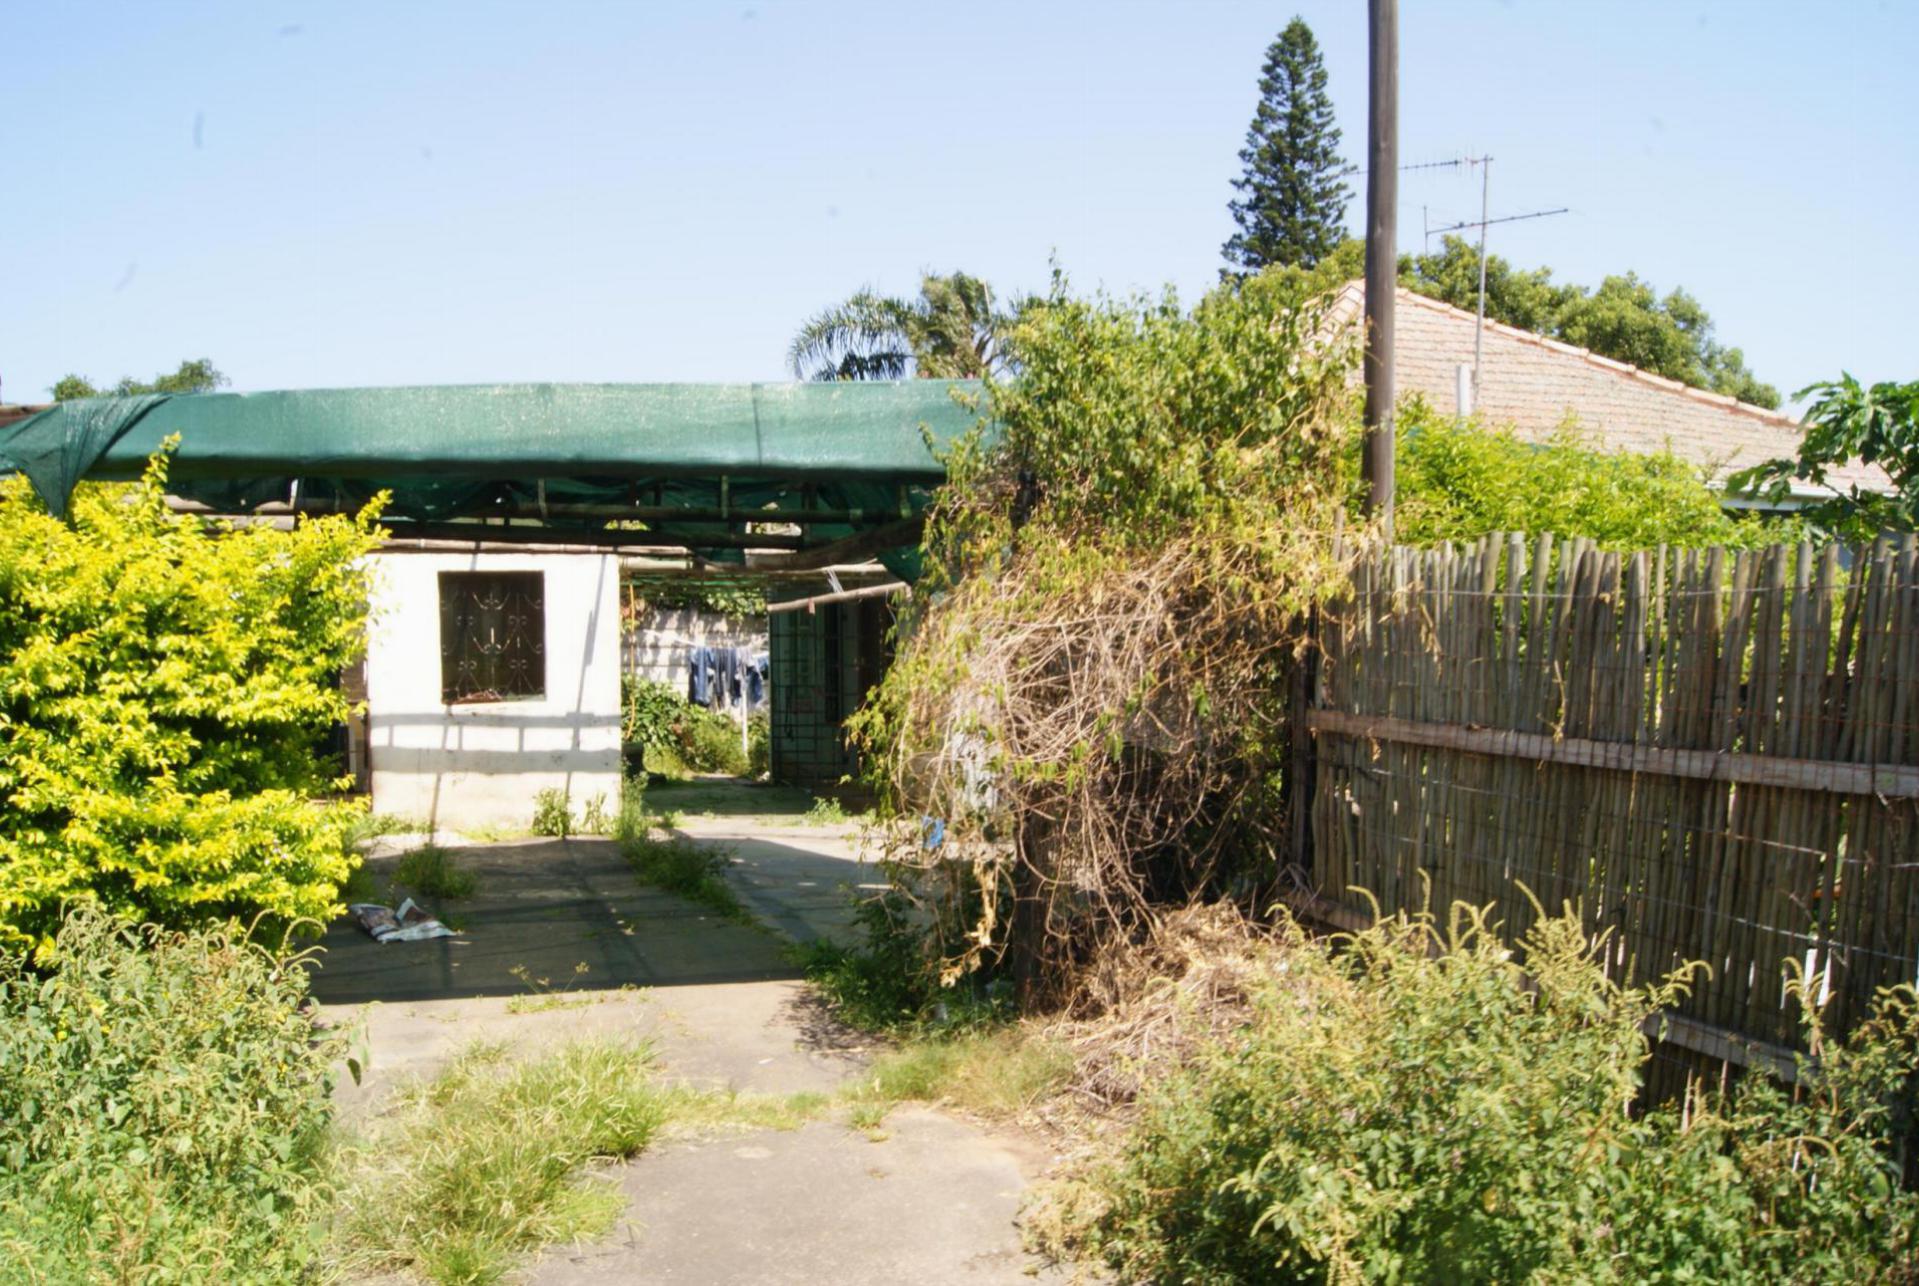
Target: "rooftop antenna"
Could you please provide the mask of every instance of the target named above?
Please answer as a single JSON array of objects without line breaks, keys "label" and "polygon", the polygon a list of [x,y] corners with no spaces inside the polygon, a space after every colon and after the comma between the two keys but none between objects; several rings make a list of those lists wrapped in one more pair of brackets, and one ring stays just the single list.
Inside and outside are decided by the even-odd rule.
[{"label": "rooftop antenna", "polygon": [[1570,209],[1565,207],[1493,219],[1488,216],[1490,164],[1494,158],[1490,155],[1463,159],[1466,165],[1480,165],[1482,174],[1482,207],[1480,220],[1462,222],[1444,227],[1427,229],[1427,236],[1476,227],[1479,231],[1479,266],[1474,358],[1472,381],[1473,399],[1476,405],[1479,400],[1483,351],[1483,332],[1486,298],[1487,246],[1487,228],[1492,224],[1527,220],[1567,213]]}]

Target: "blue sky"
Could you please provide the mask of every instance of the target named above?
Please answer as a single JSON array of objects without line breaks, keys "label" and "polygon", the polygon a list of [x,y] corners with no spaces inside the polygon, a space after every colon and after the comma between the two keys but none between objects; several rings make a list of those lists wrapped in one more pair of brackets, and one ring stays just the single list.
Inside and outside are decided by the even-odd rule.
[{"label": "blue sky", "polygon": [[[1042,286],[1054,256],[1081,288],[1202,290],[1213,280],[1263,48],[1296,7],[1320,36],[1349,155],[1361,154],[1366,119],[1364,3],[892,3],[32,4],[17,0],[0,13],[8,70],[0,119],[0,376],[6,401],[36,400],[68,370],[108,380],[208,355],[243,389],[515,380],[737,380],[782,378],[787,339],[807,314],[863,285],[910,293],[921,269],[968,269],[1010,292]],[[1695,293],[1761,376],[1787,390],[1848,368],[1865,378],[1919,378],[1911,299],[1919,288],[1918,5],[1862,0],[1825,4],[1402,0],[1402,161],[1491,152],[1494,215],[1569,205],[1573,214],[1494,229],[1494,251],[1582,283],[1624,269]],[[1400,246],[1418,246],[1424,205],[1435,223],[1477,216],[1477,180],[1444,170],[1402,176]]]}]

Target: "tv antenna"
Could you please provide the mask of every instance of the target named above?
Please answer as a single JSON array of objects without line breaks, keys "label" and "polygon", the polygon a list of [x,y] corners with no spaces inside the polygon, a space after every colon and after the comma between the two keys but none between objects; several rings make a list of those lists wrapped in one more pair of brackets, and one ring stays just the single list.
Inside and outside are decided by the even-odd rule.
[{"label": "tv antenna", "polygon": [[1424,232],[1426,248],[1430,254],[1430,236],[1471,228],[1479,229],[1479,248],[1478,287],[1472,389],[1474,402],[1478,402],[1483,358],[1483,331],[1485,316],[1487,256],[1487,229],[1490,225],[1535,219],[1568,213],[1570,208],[1564,207],[1490,219],[1488,206],[1491,154],[1477,157],[1462,158],[1461,164],[1480,167],[1482,176],[1482,203],[1481,218],[1476,221],[1464,221],[1441,227],[1425,227]]}]

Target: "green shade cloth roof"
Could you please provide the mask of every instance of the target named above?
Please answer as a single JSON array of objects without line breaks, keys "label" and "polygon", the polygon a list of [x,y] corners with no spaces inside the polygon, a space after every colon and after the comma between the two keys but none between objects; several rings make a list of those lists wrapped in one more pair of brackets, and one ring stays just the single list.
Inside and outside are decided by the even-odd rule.
[{"label": "green shade cloth roof", "polygon": [[[409,387],[90,399],[59,404],[0,431],[0,471],[24,472],[52,511],[62,513],[78,480],[136,478],[170,435],[181,439],[169,470],[169,491],[229,512],[291,497],[296,480],[301,499],[352,505],[383,489],[394,493],[386,516],[397,533],[410,522],[445,522],[546,505],[628,503],[741,512],[767,505],[835,511],[852,519],[819,528],[824,540],[916,513],[945,474],[935,451],[977,424],[978,383],[912,380],[886,383],[696,384],[543,384]],[[604,527],[604,517],[587,522],[553,518],[552,529],[576,533]],[[703,527],[689,523],[679,535],[697,537]],[[744,530],[724,523],[703,530]]]}]

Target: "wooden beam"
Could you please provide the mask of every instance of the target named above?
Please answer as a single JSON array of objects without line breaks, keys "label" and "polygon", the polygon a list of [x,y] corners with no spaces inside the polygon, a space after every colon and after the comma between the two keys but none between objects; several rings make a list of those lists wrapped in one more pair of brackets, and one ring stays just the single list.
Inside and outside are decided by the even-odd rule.
[{"label": "wooden beam", "polygon": [[1320,709],[1308,715],[1308,724],[1316,733],[1453,750],[1471,754],[1511,757],[1615,771],[1893,799],[1919,799],[1919,767],[1801,759],[1708,750],[1682,749],[1421,721]]},{"label": "wooden beam", "polygon": [[917,516],[850,536],[834,542],[804,549],[794,555],[767,564],[782,570],[811,570],[852,562],[862,562],[887,550],[918,545],[924,526],[924,516]]}]

